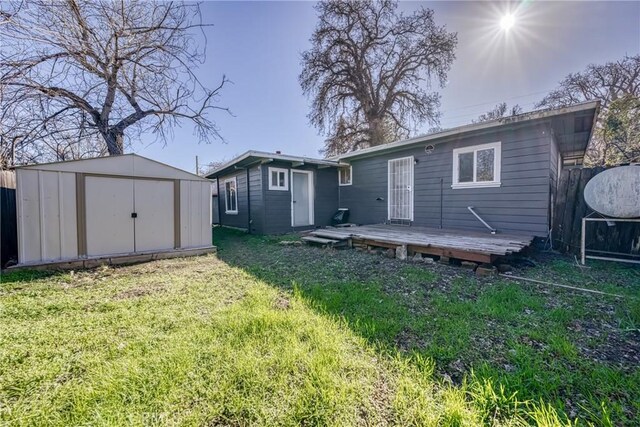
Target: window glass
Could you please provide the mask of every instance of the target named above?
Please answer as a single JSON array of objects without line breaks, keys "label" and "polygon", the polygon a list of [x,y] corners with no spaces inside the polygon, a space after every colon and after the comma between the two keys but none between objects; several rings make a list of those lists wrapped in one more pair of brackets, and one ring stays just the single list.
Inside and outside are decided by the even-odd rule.
[{"label": "window glass", "polygon": [[465,182],[473,182],[473,166],[474,152],[469,152],[467,153],[462,153],[458,155],[458,165],[459,171],[458,182],[462,183]]},{"label": "window glass", "polygon": [[476,164],[476,181],[481,182],[486,181],[494,181],[494,154],[495,150],[492,148],[490,149],[478,150],[476,156],[477,157]]},{"label": "window glass", "polygon": [[343,169],[339,169],[339,183],[342,185],[347,185],[351,184],[351,168],[341,168]]},{"label": "window glass", "polygon": [[284,169],[274,168],[269,168],[269,190],[288,191],[288,170]]},{"label": "window glass", "polygon": [[225,182],[225,190],[226,212],[233,212],[237,211],[237,201],[236,184],[235,180]]}]

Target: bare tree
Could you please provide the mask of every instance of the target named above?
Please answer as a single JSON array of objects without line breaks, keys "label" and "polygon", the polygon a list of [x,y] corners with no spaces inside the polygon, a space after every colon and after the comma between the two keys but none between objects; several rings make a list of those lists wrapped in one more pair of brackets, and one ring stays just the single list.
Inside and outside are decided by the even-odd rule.
[{"label": "bare tree", "polygon": [[1,132],[6,140],[19,139],[23,145],[34,142],[57,147],[54,151],[65,158],[81,148],[77,141],[100,142],[98,146],[89,145],[94,155],[106,152],[112,155],[122,154],[125,146],[125,131],[128,140],[134,139],[144,132],[150,132],[165,143],[174,127],[184,120],[192,122],[197,137],[202,141],[221,138],[218,128],[210,117],[211,110],[224,109],[216,105],[221,89],[227,81],[224,75],[216,88],[207,89],[193,71],[203,63],[205,40],[199,6],[191,3],[132,0],[109,1],[105,0],[26,0],[19,2],[1,4],[0,13],[6,21],[0,27],[0,38],[3,44],[0,54],[0,87],[2,99],[2,115],[9,118]]},{"label": "bare tree", "polygon": [[[602,109],[591,144],[587,153],[587,161],[592,164],[616,164],[616,159],[623,161],[627,155],[621,155],[626,149],[620,145],[620,139],[614,144],[611,138],[614,134],[620,136],[620,128],[613,133],[605,129],[605,119],[613,123],[610,111],[611,104],[622,98],[626,99],[625,103],[619,104],[615,111],[629,113],[628,106],[637,105],[637,101],[640,97],[640,55],[634,56],[626,56],[619,61],[611,62],[602,65],[594,64],[588,65],[584,71],[570,74],[564,78],[556,89],[551,92],[537,104],[537,107],[549,107],[554,108],[567,106],[590,100],[600,100]],[[619,123],[632,123],[621,117]],[[634,134],[631,130],[627,134]]]},{"label": "bare tree", "polygon": [[433,10],[422,8],[408,16],[397,11],[397,2],[392,0],[371,1],[350,1],[330,0],[318,3],[319,22],[311,38],[312,48],[302,54],[303,70],[299,77],[304,94],[312,99],[311,111],[308,116],[312,124],[327,136],[324,154],[331,155],[360,148],[382,144],[407,136],[425,121],[436,125],[438,121],[439,94],[429,91],[432,83],[436,82],[443,86],[454,57],[458,36],[435,24]]},{"label": "bare tree", "polygon": [[477,123],[494,120],[507,116],[514,116],[522,113],[523,109],[517,104],[516,104],[509,108],[506,102],[501,102],[503,103],[498,104],[492,109],[480,115],[473,123]]},{"label": "bare tree", "polygon": [[629,95],[624,95],[610,102],[607,110],[603,113],[600,134],[603,140],[607,142],[604,154],[604,163],[608,165],[615,165],[633,162],[640,162],[640,98]]}]

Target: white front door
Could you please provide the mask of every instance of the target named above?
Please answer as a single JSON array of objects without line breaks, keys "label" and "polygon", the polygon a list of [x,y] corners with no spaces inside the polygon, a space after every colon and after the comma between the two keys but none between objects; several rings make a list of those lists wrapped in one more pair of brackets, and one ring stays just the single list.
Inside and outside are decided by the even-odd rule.
[{"label": "white front door", "polygon": [[87,176],[85,180],[86,222],[86,246],[88,256],[129,253],[134,252],[135,248],[134,241],[134,218],[132,218],[134,194],[134,181],[129,179]]},{"label": "white front door", "polygon": [[313,171],[292,171],[291,187],[292,205],[292,226],[296,227],[313,225],[314,222],[313,213],[314,208],[313,203]]},{"label": "white front door", "polygon": [[414,173],[414,158],[411,156],[388,161],[388,220],[413,220],[413,195]]}]

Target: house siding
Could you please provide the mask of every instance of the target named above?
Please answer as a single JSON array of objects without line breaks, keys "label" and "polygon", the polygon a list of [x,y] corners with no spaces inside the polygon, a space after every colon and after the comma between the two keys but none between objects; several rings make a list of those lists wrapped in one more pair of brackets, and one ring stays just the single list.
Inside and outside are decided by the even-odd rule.
[{"label": "house siding", "polygon": [[249,187],[250,215],[251,233],[260,234],[264,234],[265,218],[264,214],[265,212],[264,195],[262,189],[262,166],[259,165],[249,169]]},{"label": "house siding", "polygon": [[[248,225],[249,212],[248,211],[247,175],[245,170],[242,170],[235,173],[219,177],[218,180],[219,185],[218,192],[220,199],[220,222],[222,225],[234,227],[243,229],[247,229]],[[226,207],[225,203],[226,197],[225,181],[236,176],[237,196],[237,214],[230,214],[226,213]]]},{"label": "house siding", "polygon": [[[291,187],[290,166],[288,163],[272,162],[262,166],[262,189],[264,196],[265,204],[264,213],[265,211],[264,234],[279,234],[288,232],[292,230],[291,223],[291,198],[290,185]],[[269,168],[287,169],[288,188],[286,191],[282,190],[269,190]]]},{"label": "house siding", "polygon": [[[314,191],[314,225],[309,227],[292,227],[291,222],[291,164],[284,162],[272,162],[262,166],[262,189],[264,197],[264,226],[261,232],[265,234],[281,234],[302,229],[330,225],[331,216],[337,211],[338,195],[337,173],[335,168],[318,168],[312,165],[304,165],[293,169],[313,171]],[[269,167],[275,168],[286,169],[288,173],[289,186],[287,191],[277,190],[269,190]],[[254,211],[252,205],[252,216]]]},{"label": "house siding", "polygon": [[314,179],[315,189],[315,196],[314,213],[316,226],[326,226],[331,224],[331,219],[338,209],[338,202],[339,198],[338,189],[338,173],[336,168],[317,168]]},{"label": "house siding", "polygon": [[[464,137],[453,137],[436,145],[434,150],[428,155],[424,150],[425,145],[393,152],[384,152],[365,158],[352,160],[353,172],[352,185],[340,187],[339,207],[351,209],[351,222],[362,224],[387,222],[387,162],[392,159],[413,156],[417,162],[414,166],[414,218],[413,225],[486,231],[485,227],[468,211],[467,206],[474,206],[477,213],[499,232],[546,236],[549,225],[550,161],[551,138],[548,124],[538,124]],[[453,149],[488,143],[501,141],[501,186],[496,188],[452,189],[453,159]]]},{"label": "house siding", "polygon": [[554,208],[557,196],[558,180],[560,172],[558,164],[561,159],[561,155],[559,149],[558,144],[552,133],[550,144],[550,163],[549,167],[550,175],[550,185],[549,208],[550,228],[553,228],[554,222]]}]

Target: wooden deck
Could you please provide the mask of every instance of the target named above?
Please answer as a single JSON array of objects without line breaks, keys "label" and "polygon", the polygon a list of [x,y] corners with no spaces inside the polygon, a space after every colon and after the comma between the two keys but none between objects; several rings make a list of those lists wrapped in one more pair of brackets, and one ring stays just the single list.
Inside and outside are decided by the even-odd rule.
[{"label": "wooden deck", "polygon": [[329,228],[312,231],[310,235],[320,238],[342,241],[347,240],[352,245],[362,245],[391,248],[406,247],[408,255],[419,253],[430,255],[443,256],[463,260],[487,263],[492,263],[498,258],[519,252],[532,242],[533,236],[481,233],[461,230],[449,230],[421,227],[378,224],[353,227]]}]

